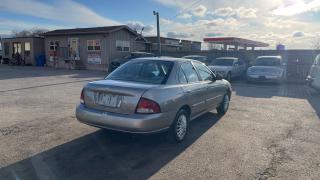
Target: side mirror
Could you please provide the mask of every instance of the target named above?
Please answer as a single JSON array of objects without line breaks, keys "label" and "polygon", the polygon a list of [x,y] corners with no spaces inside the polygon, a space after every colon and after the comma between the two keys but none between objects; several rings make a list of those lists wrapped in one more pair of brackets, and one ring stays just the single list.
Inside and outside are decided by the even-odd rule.
[{"label": "side mirror", "polygon": [[220,73],[216,73],[215,78],[215,80],[222,80],[223,78],[223,77]]}]

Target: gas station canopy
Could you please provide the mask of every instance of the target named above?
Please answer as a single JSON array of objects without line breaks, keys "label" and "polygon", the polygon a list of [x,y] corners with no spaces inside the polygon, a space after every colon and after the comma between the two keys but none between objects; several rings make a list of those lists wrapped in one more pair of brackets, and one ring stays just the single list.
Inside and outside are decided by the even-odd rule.
[{"label": "gas station canopy", "polygon": [[247,47],[251,47],[253,51],[255,47],[268,47],[269,45],[269,44],[257,41],[250,40],[241,38],[231,37],[219,37],[217,38],[204,38],[204,42],[208,43],[217,44],[223,45],[225,50],[227,50],[229,45],[234,46],[234,49],[237,50],[240,48],[238,47],[243,47],[246,51]]}]

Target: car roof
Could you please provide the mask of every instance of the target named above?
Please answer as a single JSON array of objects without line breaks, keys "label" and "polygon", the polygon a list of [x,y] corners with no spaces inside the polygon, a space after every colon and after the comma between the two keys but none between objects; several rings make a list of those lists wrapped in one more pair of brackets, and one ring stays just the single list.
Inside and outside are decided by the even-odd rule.
[{"label": "car roof", "polygon": [[232,57],[219,57],[217,58],[215,59],[238,59],[240,58]]},{"label": "car roof", "polygon": [[281,56],[259,56],[256,58],[276,58],[281,59]]},{"label": "car roof", "polygon": [[199,61],[191,59],[180,58],[170,57],[162,56],[160,57],[149,57],[135,58],[135,60],[150,60],[165,61],[180,62],[198,62],[202,63]]},{"label": "car roof", "polygon": [[154,53],[144,52],[131,52],[131,54],[152,54]]},{"label": "car roof", "polygon": [[188,56],[184,56],[181,58],[186,57],[205,57],[207,56],[199,55],[186,55]]}]

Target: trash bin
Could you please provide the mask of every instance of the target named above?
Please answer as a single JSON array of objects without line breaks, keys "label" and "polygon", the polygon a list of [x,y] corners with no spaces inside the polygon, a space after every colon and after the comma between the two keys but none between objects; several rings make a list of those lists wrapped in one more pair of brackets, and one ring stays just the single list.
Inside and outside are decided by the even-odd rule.
[{"label": "trash bin", "polygon": [[45,56],[44,55],[40,55],[36,57],[36,66],[44,66],[45,64]]}]

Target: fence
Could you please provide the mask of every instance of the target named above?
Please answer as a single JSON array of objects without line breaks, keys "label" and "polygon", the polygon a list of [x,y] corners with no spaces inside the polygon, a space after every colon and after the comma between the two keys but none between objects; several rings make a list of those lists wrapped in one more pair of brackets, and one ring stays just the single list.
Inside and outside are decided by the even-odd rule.
[{"label": "fence", "polygon": [[247,64],[251,64],[256,57],[260,56],[281,55],[284,60],[287,64],[287,80],[290,82],[304,82],[308,74],[310,68],[317,54],[320,54],[320,50],[285,50],[281,51],[275,50],[265,50],[243,51],[232,51],[210,50],[212,51],[190,52],[180,52],[182,51],[174,52],[162,52],[162,55],[165,56],[180,57],[192,54],[195,55],[202,55],[206,56],[210,59],[214,59],[218,57],[226,57],[226,56],[242,58]]}]

